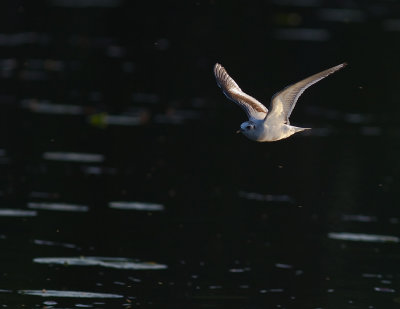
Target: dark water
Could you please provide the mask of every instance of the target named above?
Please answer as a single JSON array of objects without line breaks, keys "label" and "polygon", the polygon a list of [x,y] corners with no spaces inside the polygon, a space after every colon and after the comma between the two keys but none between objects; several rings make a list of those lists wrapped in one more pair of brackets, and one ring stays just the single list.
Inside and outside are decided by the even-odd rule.
[{"label": "dark water", "polygon": [[[400,307],[399,188],[400,131],[398,127],[400,67],[400,6],[390,1],[286,1],[241,5],[218,1],[205,1],[163,4],[110,0],[52,0],[41,2],[3,1],[0,37],[0,270],[0,308],[304,308],[396,308]],[[212,65],[221,61],[244,90],[266,103],[274,92],[297,80],[347,60],[350,66],[305,91],[291,118],[293,124],[314,129],[276,143],[253,143],[234,133],[245,118],[244,112],[223,97],[212,76]]]}]

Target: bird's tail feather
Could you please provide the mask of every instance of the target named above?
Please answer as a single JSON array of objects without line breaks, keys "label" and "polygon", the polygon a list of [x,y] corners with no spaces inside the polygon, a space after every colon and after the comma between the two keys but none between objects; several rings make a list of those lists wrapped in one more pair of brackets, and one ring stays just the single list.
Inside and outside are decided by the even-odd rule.
[{"label": "bird's tail feather", "polygon": [[297,127],[293,127],[295,132],[301,132],[302,131],[309,130],[312,128],[307,128]]}]

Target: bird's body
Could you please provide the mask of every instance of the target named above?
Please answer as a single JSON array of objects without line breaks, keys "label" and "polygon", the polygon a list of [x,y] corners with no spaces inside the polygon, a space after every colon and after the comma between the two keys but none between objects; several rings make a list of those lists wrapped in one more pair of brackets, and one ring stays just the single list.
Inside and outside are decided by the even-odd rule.
[{"label": "bird's body", "polygon": [[[270,142],[275,141],[286,138],[298,132],[306,130],[311,128],[305,128],[288,125],[284,123],[277,123],[271,122],[270,124],[268,120],[255,120],[242,123],[241,128],[238,133],[243,133],[247,137],[252,140],[259,142],[264,142],[268,141]],[[254,129],[246,129],[249,125],[254,125]]]},{"label": "bird's body", "polygon": [[271,112],[262,104],[259,101],[243,92],[240,88],[221,65],[217,63],[214,67],[214,72],[218,85],[223,91],[227,98],[233,101],[243,108],[248,116],[249,120],[241,124],[239,132],[243,133],[249,139],[259,142],[270,142],[284,139],[298,132],[306,130],[311,128],[304,128],[291,126],[289,120],[290,115],[293,110],[298,99],[303,92],[310,86],[329,75],[344,67],[346,63],[341,64],[311,76],[299,82],[285,88],[273,96],[271,102]]}]

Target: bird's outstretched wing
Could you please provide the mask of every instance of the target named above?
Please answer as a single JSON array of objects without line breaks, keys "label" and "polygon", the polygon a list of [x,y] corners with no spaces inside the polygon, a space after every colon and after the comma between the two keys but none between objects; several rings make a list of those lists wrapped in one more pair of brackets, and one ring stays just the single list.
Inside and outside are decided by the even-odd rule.
[{"label": "bird's outstretched wing", "polygon": [[268,110],[264,105],[254,98],[244,93],[231,77],[229,76],[224,67],[217,63],[214,67],[214,72],[216,80],[218,85],[222,90],[226,97],[236,103],[245,111],[247,115],[250,120],[261,120],[265,118],[268,112]]},{"label": "bird's outstretched wing", "polygon": [[289,118],[295,106],[298,99],[305,90],[312,85],[331,74],[341,69],[347,65],[347,63],[343,63],[333,67],[311,76],[287,87],[273,96],[271,102],[271,110],[266,119],[271,120],[278,122],[283,122],[289,124]]}]

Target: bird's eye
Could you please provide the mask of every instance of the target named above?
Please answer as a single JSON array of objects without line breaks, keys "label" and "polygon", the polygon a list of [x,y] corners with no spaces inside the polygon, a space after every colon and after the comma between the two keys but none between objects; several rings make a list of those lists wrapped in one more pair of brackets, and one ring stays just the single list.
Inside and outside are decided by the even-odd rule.
[{"label": "bird's eye", "polygon": [[249,126],[246,126],[247,131],[248,130],[252,129],[252,126],[248,125]]}]

